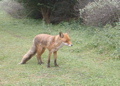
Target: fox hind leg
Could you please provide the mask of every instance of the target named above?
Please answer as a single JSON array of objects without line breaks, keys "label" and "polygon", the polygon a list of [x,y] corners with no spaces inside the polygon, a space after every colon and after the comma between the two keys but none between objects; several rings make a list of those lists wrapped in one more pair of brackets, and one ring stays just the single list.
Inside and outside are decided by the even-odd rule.
[{"label": "fox hind leg", "polygon": [[38,64],[43,64],[41,57],[42,53],[43,54],[45,50],[45,48],[39,46],[37,50],[37,58]]}]

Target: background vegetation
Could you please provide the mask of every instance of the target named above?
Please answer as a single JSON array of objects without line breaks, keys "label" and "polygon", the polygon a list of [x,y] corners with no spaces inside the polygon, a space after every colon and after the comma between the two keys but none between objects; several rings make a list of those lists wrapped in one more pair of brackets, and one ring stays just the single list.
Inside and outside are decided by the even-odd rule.
[{"label": "background vegetation", "polygon": [[43,19],[47,24],[49,23],[56,24],[61,22],[62,21],[68,21],[77,20],[86,25],[99,26],[103,26],[107,24],[115,25],[115,22],[119,22],[120,18],[120,0],[34,0],[36,1],[30,0],[3,0],[1,3],[2,9],[4,9],[7,13],[16,18],[21,18],[30,17],[36,19]]},{"label": "background vegetation", "polygon": [[[119,6],[120,5],[115,2],[114,3],[116,5],[109,6],[108,3],[100,5],[99,3],[95,2],[88,4],[85,8],[80,11],[81,16],[80,16],[83,20],[83,22],[78,20],[74,20],[67,22],[62,22],[56,25],[48,24],[47,26],[42,20],[38,20],[27,18],[24,17],[24,6],[19,3],[15,2],[14,4],[9,2],[9,4],[1,2],[0,3],[0,7],[6,11],[5,13],[4,11],[0,10],[0,43],[0,86],[119,86],[120,84],[120,75],[119,77],[120,69],[120,29],[119,14],[118,16],[119,10]],[[51,68],[47,68],[47,61],[48,51],[45,52],[42,57],[44,62],[44,64],[40,65],[38,65],[36,60],[36,56],[35,56],[24,65],[18,65],[22,57],[28,50],[31,47],[32,41],[35,35],[43,33],[54,35],[58,35],[59,31],[65,32],[69,32],[73,45],[74,46],[70,47],[65,46],[58,51],[58,63],[60,67],[54,67],[53,61],[53,57],[51,60]],[[111,18],[106,11],[107,9],[107,12],[110,7],[113,11],[110,10],[109,14],[117,14],[115,18],[114,15],[112,19],[116,18],[114,22],[113,20],[112,26],[109,22],[105,23],[101,23],[102,19],[101,18],[96,16],[102,16],[101,12],[105,13],[105,20]],[[98,9],[102,9],[100,12],[95,10],[90,11],[92,10],[90,9],[95,9],[96,6],[97,5],[102,7],[106,6],[106,9],[100,8]],[[16,11],[12,9],[16,6]],[[100,27],[92,27],[94,26],[102,26]],[[13,17],[11,17],[9,14],[13,15]],[[17,18],[23,18],[21,19],[15,19]],[[90,24],[90,21],[94,23]],[[83,15],[83,14],[88,14],[84,16]],[[101,20],[100,22],[96,20]],[[118,0],[113,0],[116,1],[120,1]],[[96,5],[94,3],[98,3]],[[8,13],[7,15],[6,13],[7,11]],[[94,19],[90,18],[95,18],[95,21]],[[109,4],[113,4],[113,2],[112,3]],[[87,13],[90,12],[90,14]],[[94,14],[94,16],[91,15]],[[104,0],[107,1],[109,0]],[[89,8],[90,10],[87,9]]]}]

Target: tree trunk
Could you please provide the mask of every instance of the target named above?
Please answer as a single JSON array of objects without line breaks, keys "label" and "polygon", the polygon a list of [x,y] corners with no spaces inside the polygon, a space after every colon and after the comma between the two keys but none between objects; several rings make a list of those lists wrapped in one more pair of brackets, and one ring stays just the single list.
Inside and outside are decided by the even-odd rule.
[{"label": "tree trunk", "polygon": [[42,7],[41,9],[42,17],[43,15],[43,19],[47,25],[48,24],[50,23],[50,9],[46,7]]}]

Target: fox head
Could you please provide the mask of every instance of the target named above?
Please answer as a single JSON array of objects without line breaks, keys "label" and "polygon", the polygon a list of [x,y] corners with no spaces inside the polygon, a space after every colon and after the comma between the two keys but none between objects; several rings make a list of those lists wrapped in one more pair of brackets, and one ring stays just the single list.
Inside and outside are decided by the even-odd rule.
[{"label": "fox head", "polygon": [[72,46],[72,44],[70,40],[70,38],[68,34],[69,33],[65,33],[59,32],[59,36],[61,41],[62,41],[63,45],[70,46]]}]

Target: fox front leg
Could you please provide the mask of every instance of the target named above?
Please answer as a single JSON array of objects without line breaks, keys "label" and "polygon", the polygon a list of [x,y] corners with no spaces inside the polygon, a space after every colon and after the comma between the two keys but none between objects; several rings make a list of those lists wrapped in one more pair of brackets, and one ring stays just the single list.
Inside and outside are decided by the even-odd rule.
[{"label": "fox front leg", "polygon": [[55,67],[58,67],[57,60],[57,51],[55,51],[54,54],[54,63]]}]

